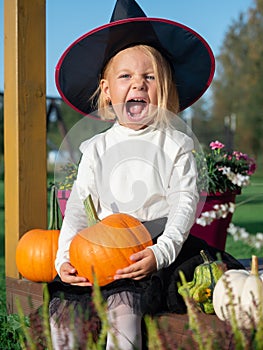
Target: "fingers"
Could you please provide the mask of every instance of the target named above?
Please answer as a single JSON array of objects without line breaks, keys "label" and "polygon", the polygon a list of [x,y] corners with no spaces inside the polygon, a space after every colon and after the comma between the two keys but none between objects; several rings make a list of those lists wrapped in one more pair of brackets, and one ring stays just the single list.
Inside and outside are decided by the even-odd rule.
[{"label": "fingers", "polygon": [[70,275],[64,275],[62,280],[67,283],[74,285],[77,285],[88,286],[92,284],[86,279],[87,278],[81,277]]},{"label": "fingers", "polygon": [[61,265],[60,272],[60,276],[62,281],[73,285],[84,286],[92,286],[92,285],[85,277],[77,276],[77,272],[75,268],[69,263],[66,262]]},{"label": "fingers", "polygon": [[147,251],[146,253],[144,249],[143,251],[141,251],[130,256],[130,260],[135,262],[140,260],[144,258],[146,255],[147,257]]},{"label": "fingers", "polygon": [[90,282],[88,280],[87,282],[73,283],[70,284],[76,286],[88,287],[89,286],[90,287],[94,285]]},{"label": "fingers", "polygon": [[147,273],[139,266],[141,265],[136,265],[136,263],[128,267],[123,269],[119,270],[116,271],[116,276],[115,274],[114,279],[129,278],[136,279],[134,280],[141,279],[147,276]]},{"label": "fingers", "polygon": [[129,278],[131,278],[135,280],[139,280],[146,277],[147,276],[155,271],[156,271],[156,261],[155,257],[153,253],[150,249],[146,249],[138,253],[134,254],[130,257],[130,259],[135,262],[134,263],[122,269],[117,270],[114,279]]}]

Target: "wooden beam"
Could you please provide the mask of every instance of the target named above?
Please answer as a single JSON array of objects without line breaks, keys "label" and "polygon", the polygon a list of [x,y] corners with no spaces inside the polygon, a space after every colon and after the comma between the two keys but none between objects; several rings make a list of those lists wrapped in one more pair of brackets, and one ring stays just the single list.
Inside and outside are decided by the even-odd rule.
[{"label": "wooden beam", "polygon": [[6,277],[19,278],[15,260],[15,253],[18,240],[28,230],[34,228],[47,228],[47,204],[46,157],[46,94],[45,81],[46,77],[45,42],[45,29],[46,25],[45,6],[45,0],[4,0],[4,59],[5,63],[4,72],[5,76],[4,103],[5,191],[5,241]]}]

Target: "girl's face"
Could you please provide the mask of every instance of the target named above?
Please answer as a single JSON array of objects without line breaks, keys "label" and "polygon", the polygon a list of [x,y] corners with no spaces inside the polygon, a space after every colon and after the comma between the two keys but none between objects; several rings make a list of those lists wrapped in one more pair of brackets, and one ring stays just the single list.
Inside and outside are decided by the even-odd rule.
[{"label": "girl's face", "polygon": [[101,80],[101,90],[105,97],[109,99],[114,109],[120,124],[136,130],[140,129],[149,125],[152,121],[151,105],[156,106],[158,102],[157,93],[157,88],[152,61],[150,57],[143,52],[139,47],[132,47],[119,52],[112,60],[105,73],[105,78]]}]

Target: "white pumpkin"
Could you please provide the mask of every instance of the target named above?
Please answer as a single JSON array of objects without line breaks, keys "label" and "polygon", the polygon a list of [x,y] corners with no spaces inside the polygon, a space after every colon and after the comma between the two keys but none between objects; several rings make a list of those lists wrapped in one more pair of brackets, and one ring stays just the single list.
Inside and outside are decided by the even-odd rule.
[{"label": "white pumpkin", "polygon": [[[263,282],[258,273],[258,260],[256,256],[252,256],[251,271],[243,270],[229,270],[224,273],[218,281],[214,289],[213,296],[213,305],[215,312],[219,319],[224,320],[231,320],[231,312],[234,310],[237,322],[239,327],[250,328],[254,322],[257,326],[259,319],[263,317]],[[231,304],[230,300],[232,300],[232,308]]]}]

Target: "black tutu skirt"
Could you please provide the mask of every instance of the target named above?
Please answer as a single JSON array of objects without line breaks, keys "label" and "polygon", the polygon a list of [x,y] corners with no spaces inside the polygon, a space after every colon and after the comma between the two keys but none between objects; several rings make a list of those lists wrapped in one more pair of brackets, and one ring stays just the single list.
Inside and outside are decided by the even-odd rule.
[{"label": "black tutu skirt", "polygon": [[[168,267],[154,273],[148,278],[138,281],[130,279],[125,279],[117,280],[100,288],[104,299],[114,304],[120,300],[128,304],[137,312],[145,314],[155,315],[168,312],[181,314],[186,312],[186,306],[182,297],[178,293],[178,282],[181,282],[179,272],[182,271],[188,281],[193,280],[194,271],[197,266],[204,263],[199,251],[204,250],[208,256],[217,261],[218,252],[221,256],[222,260],[226,265],[228,269],[244,269],[244,266],[232,256],[226,252],[222,251],[210,246],[204,241],[190,234],[184,244],[175,262]],[[48,286],[50,297],[50,316],[56,313],[59,319],[59,300],[64,299],[64,305],[77,305],[82,306],[86,310],[90,308],[92,314],[92,287],[85,287],[75,286],[62,282],[58,275]],[[116,300],[111,296],[118,296]]]}]

